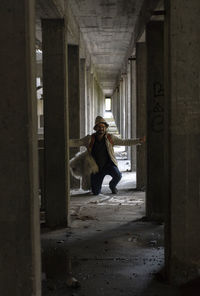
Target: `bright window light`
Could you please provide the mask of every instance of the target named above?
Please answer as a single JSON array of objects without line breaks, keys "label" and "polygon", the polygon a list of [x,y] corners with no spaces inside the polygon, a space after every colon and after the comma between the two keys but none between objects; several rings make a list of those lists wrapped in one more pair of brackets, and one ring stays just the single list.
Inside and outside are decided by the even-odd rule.
[{"label": "bright window light", "polygon": [[105,111],[111,111],[111,99],[110,98],[106,98],[105,101]]}]

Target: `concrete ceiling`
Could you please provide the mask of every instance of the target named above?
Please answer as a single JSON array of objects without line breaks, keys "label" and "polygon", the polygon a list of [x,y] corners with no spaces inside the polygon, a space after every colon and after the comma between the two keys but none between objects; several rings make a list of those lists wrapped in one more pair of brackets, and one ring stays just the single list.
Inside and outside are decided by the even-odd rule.
[{"label": "concrete ceiling", "polygon": [[127,62],[129,57],[133,54],[135,43],[141,36],[144,31],[146,22],[148,22],[157,6],[159,2],[163,2],[163,0],[36,0],[36,13],[37,17],[36,28],[36,38],[40,44],[40,48],[42,43],[40,20],[42,18],[50,18],[63,17],[66,7],[71,9],[66,11],[72,11],[74,18],[71,14],[67,16],[71,27],[71,23],[75,17],[75,19],[80,28],[84,40],[91,57],[91,59],[98,77],[99,82],[106,96],[112,95],[113,92],[120,78],[122,72],[126,71]]},{"label": "concrete ceiling", "polygon": [[111,95],[116,85],[116,81],[123,66],[125,56],[130,49],[131,43],[138,17],[140,13],[143,2],[143,0],[69,0],[70,6],[82,33],[90,53],[102,88],[106,95]]}]

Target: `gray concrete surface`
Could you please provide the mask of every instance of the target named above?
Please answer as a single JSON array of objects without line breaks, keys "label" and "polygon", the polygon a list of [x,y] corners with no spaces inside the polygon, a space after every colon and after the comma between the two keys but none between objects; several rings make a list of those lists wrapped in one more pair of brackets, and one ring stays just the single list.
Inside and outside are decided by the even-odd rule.
[{"label": "gray concrete surface", "polygon": [[[80,63],[79,46],[75,45],[68,45],[68,97],[69,119],[69,138],[72,139],[79,139],[81,135],[81,124],[80,122],[82,109],[81,111],[80,106],[81,108],[80,101],[80,73],[79,75],[80,67]],[[70,188],[79,188],[80,184],[79,180],[75,179],[70,173]],[[76,153],[80,152],[80,148],[72,147],[70,147],[69,152],[70,159],[74,157]]]},{"label": "gray concrete surface", "polygon": [[[53,231],[43,230],[42,239],[43,277],[43,295],[47,296],[54,295],[62,296],[71,295],[81,296],[100,295],[104,296],[113,295],[118,296],[122,295],[129,296],[162,296],[176,296],[180,295],[178,289],[170,286],[166,283],[159,280],[161,277],[159,273],[163,267],[164,261],[163,238],[163,225],[156,224],[145,222],[141,220],[145,212],[145,193],[135,191],[135,178],[133,173],[123,173],[122,183],[118,185],[119,191],[119,195],[112,195],[109,191],[108,184],[109,178],[105,179],[104,185],[102,191],[104,193],[98,196],[94,196],[87,192],[73,191],[71,195],[71,228],[63,229]],[[80,287],[74,288],[68,287],[69,279],[73,276],[78,280]]]},{"label": "gray concrete surface", "polygon": [[40,248],[39,225],[38,180],[37,133],[37,116],[36,112],[37,104],[35,93],[35,43],[34,10],[35,1],[20,1],[16,6],[16,1],[7,1],[3,0],[0,4],[0,21],[2,29],[0,35],[0,62],[1,66],[0,83],[1,94],[0,107],[0,176],[1,199],[0,214],[0,233],[0,295],[5,296],[16,295],[14,296],[40,295],[41,288],[40,281]]},{"label": "gray concrete surface", "polygon": [[[159,1],[155,0],[147,0],[149,1],[137,0],[121,1],[117,0],[107,1],[103,1],[96,0],[90,1],[76,0],[78,1],[69,0],[69,5],[80,28],[82,34],[97,71],[100,84],[106,95],[111,95],[116,85],[116,81],[119,75],[123,72],[126,67],[128,59],[132,53],[133,48],[133,44],[140,34],[140,30],[144,30],[144,23],[146,19],[150,17],[149,12],[153,11]],[[123,70],[121,66],[125,64],[125,68]]]},{"label": "gray concrete surface", "polygon": [[[165,165],[167,168],[165,181],[166,195],[169,210],[167,214],[167,222],[168,226],[166,246],[169,262],[169,270],[172,279],[180,283],[200,276],[200,221],[199,217],[200,209],[200,194],[199,189],[200,181],[200,155],[199,151],[200,143],[200,104],[199,95],[200,51],[200,40],[199,36],[200,28],[199,16],[200,10],[200,2],[197,0],[193,0],[186,3],[179,0],[166,1],[166,11],[168,17],[166,21],[167,28],[166,57],[166,95],[169,99],[167,104],[168,126],[166,132],[168,139],[168,151],[165,157]],[[179,11],[175,12],[176,7],[180,7]]]},{"label": "gray concrete surface", "polygon": [[67,83],[67,77],[66,73],[67,67],[66,61],[67,57],[67,47],[64,20],[60,19],[49,20],[45,19],[42,23],[43,35],[43,75],[44,97],[44,112],[45,116],[44,123],[45,127],[44,138],[45,151],[44,164],[46,212],[47,220],[48,225],[53,227],[57,225],[62,226],[66,225],[68,220],[67,213],[69,194],[68,190],[69,184],[68,185],[69,172],[67,160],[68,160],[68,149],[67,144],[69,135],[68,134],[68,119],[69,113],[67,106],[67,98],[68,94]]},{"label": "gray concrete surface", "polygon": [[147,140],[146,144],[147,150],[147,203],[147,216],[153,219],[164,219],[164,205],[165,189],[163,185],[164,181],[164,169],[165,141],[164,137],[165,125],[165,105],[164,82],[164,25],[163,21],[152,21],[147,24],[146,31],[147,66],[146,80],[147,94],[147,115]]},{"label": "gray concrete surface", "polygon": [[[136,123],[137,131],[137,137],[146,136],[147,123],[146,120],[146,102],[147,100],[146,93],[146,43],[144,42],[138,42],[136,45],[136,89],[137,95],[136,93],[137,101],[137,125]],[[139,189],[146,188],[147,169],[146,168],[146,145],[141,145],[137,147],[137,188]]]}]

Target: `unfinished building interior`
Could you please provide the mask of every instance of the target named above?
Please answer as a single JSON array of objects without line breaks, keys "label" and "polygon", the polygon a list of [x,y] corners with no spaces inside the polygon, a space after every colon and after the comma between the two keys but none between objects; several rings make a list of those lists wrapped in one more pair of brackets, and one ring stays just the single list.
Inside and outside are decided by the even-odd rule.
[{"label": "unfinished building interior", "polygon": [[[1,208],[0,296],[74,295],[79,296],[101,295],[106,296],[114,295],[137,296],[200,295],[200,102],[200,0],[0,0],[1,29],[0,40],[0,59],[1,63],[0,86],[1,90],[0,111],[1,153],[0,170]],[[146,137],[146,144],[135,147],[116,147],[116,153],[123,176],[118,188],[118,195],[110,194],[108,185],[109,177],[105,178],[102,193],[96,196],[82,189],[81,181],[70,174],[69,162],[82,148],[70,148],[70,139],[78,139],[93,132],[96,115],[104,116],[109,125],[109,132],[124,138]]]}]

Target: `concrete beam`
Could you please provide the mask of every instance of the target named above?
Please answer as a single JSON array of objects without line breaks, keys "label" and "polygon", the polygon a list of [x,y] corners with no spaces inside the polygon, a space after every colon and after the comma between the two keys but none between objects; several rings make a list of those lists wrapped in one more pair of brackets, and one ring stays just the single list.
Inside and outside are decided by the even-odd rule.
[{"label": "concrete beam", "polygon": [[63,0],[36,0],[36,15],[38,19],[46,19],[59,18],[64,17],[65,8]]},{"label": "concrete beam", "polygon": [[139,17],[138,17],[135,25],[133,34],[131,40],[129,48],[124,59],[124,67],[126,66],[128,59],[132,54],[133,50],[135,47],[136,43],[141,37],[145,30],[146,25],[149,21],[153,13],[160,1],[161,0],[143,0],[142,7],[141,5],[140,13]]}]

